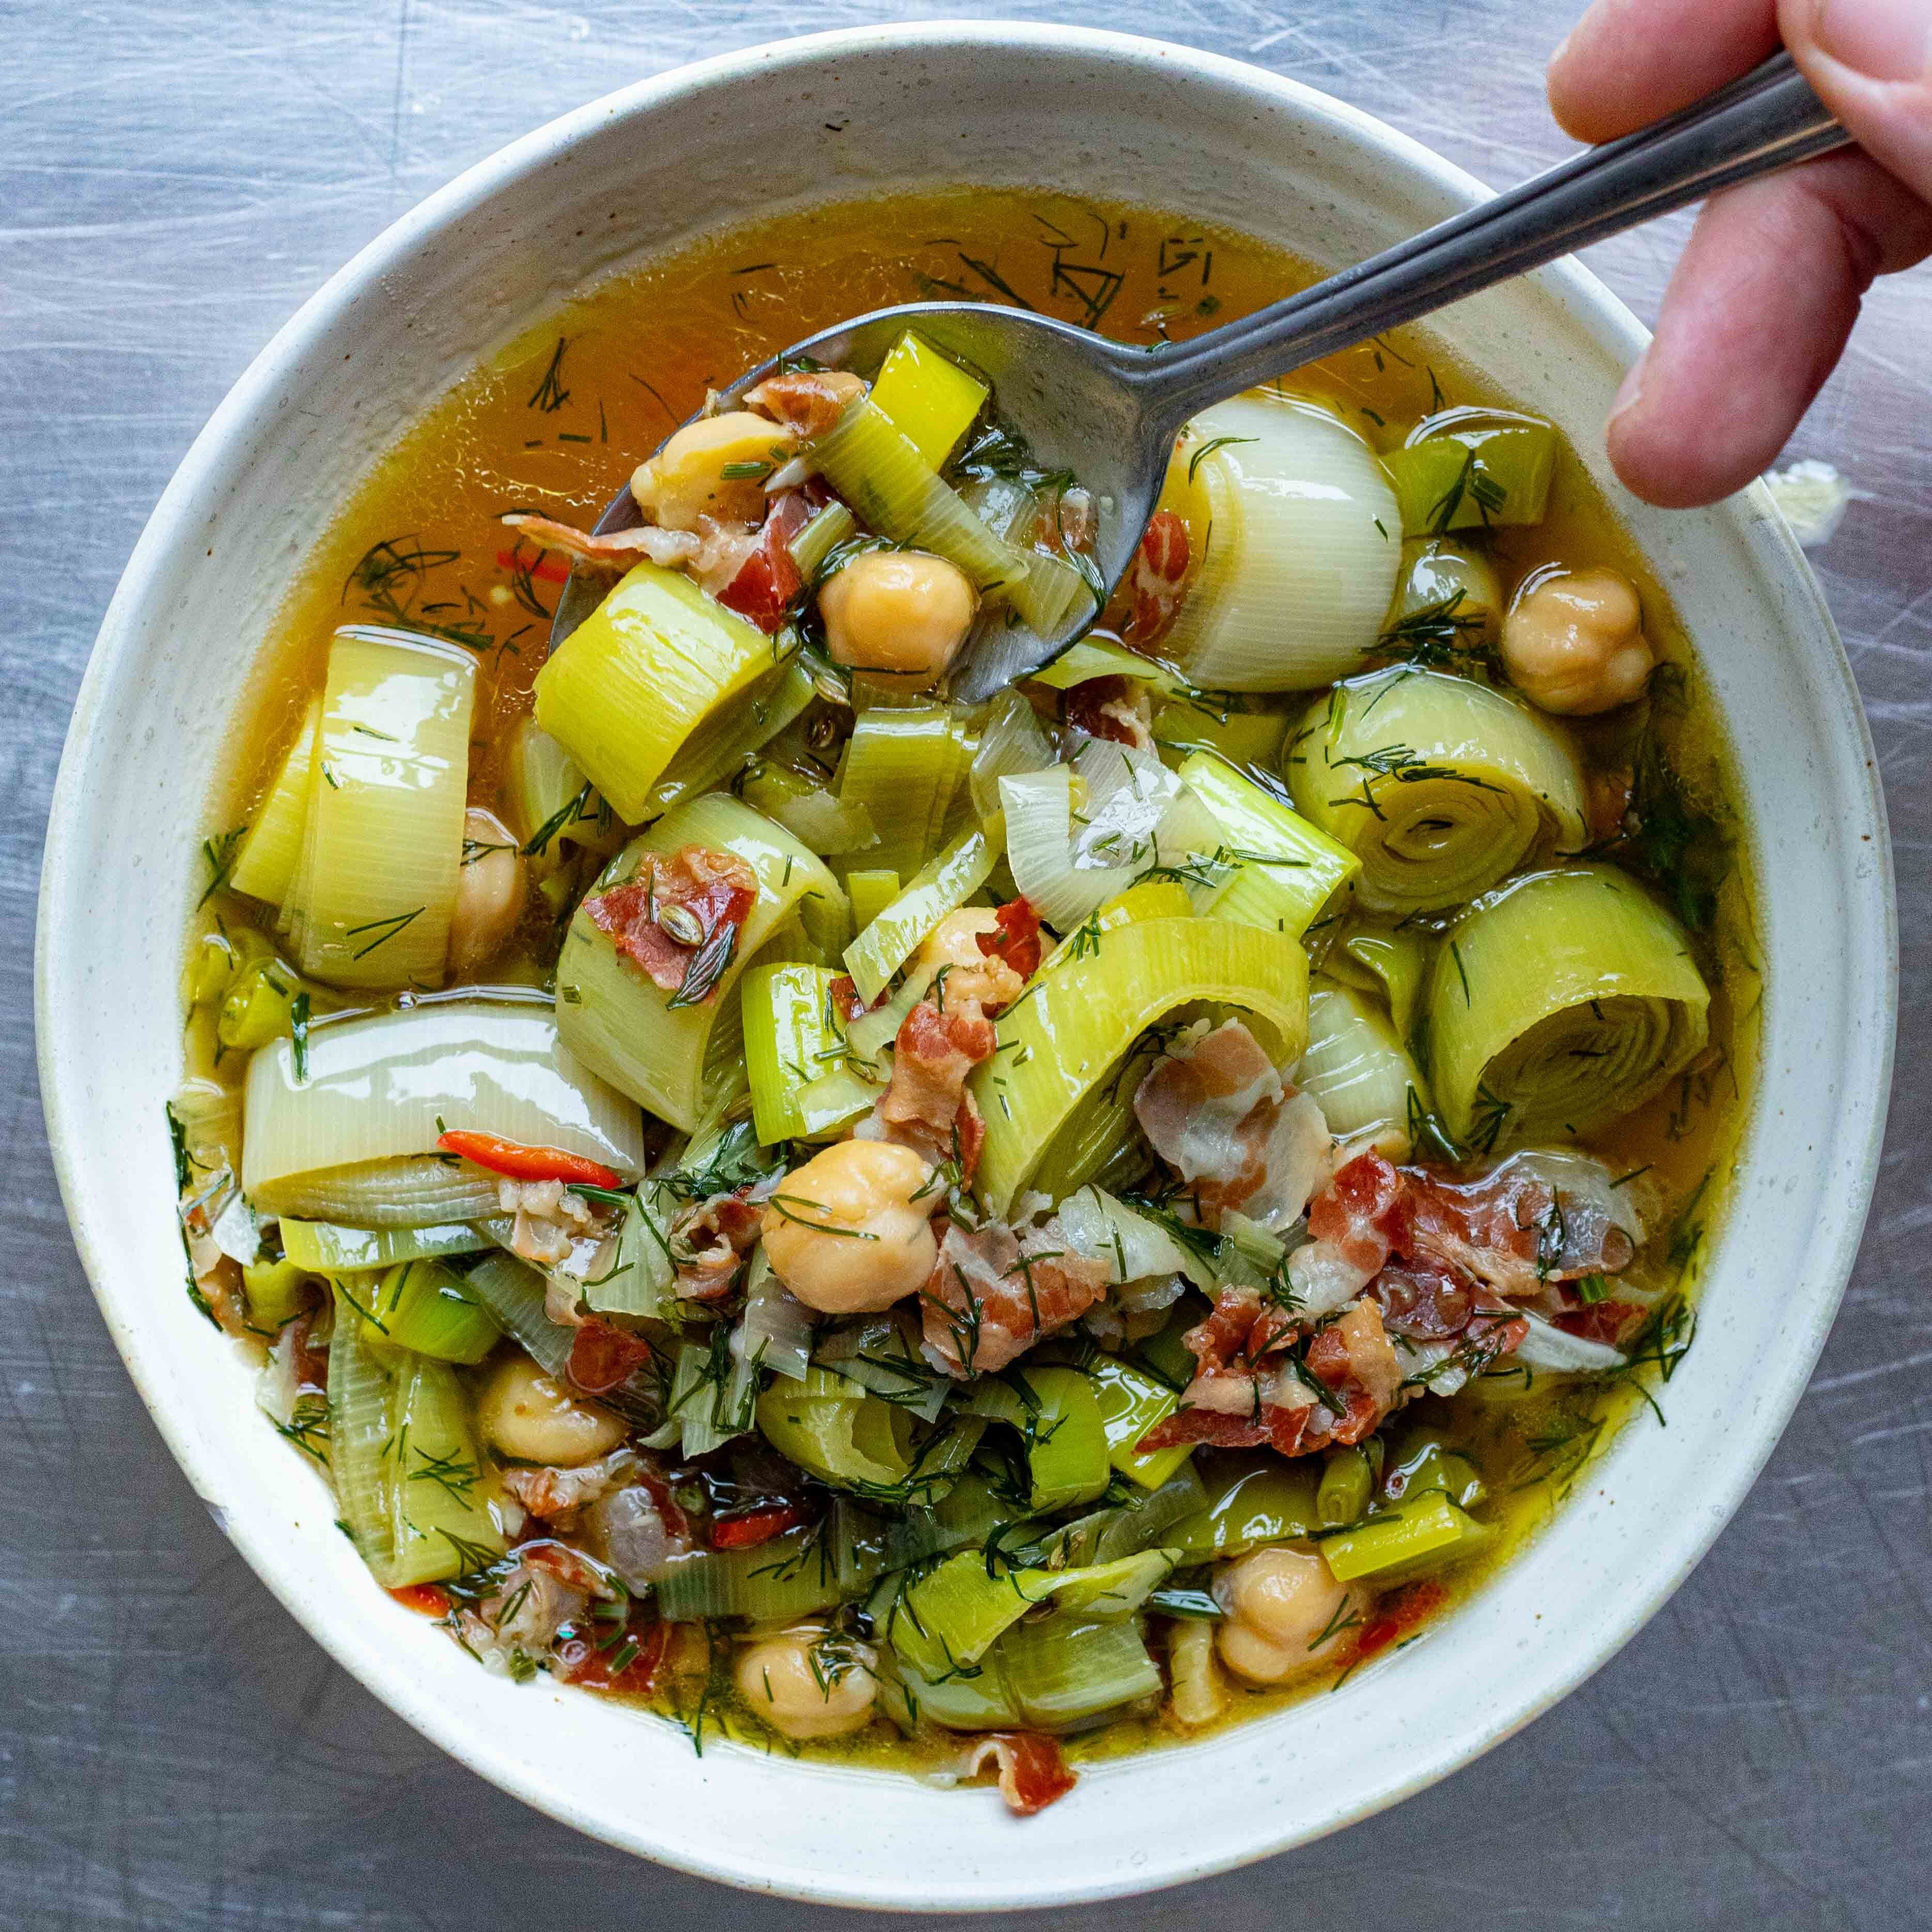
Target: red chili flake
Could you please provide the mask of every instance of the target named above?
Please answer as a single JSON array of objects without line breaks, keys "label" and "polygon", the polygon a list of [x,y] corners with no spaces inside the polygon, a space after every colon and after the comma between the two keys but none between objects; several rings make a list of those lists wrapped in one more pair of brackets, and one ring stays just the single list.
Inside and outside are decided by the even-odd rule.
[{"label": "red chili flake", "polygon": [[668,1647],[670,1627],[661,1619],[646,1622],[634,1618],[620,1631],[597,1636],[572,1636],[558,1645],[555,1652],[556,1676],[579,1688],[610,1694],[644,1696],[652,1691]]},{"label": "red chili flake", "polygon": [[805,1512],[800,1504],[788,1503],[746,1511],[713,1521],[710,1542],[714,1549],[725,1550],[755,1547],[802,1522]]},{"label": "red chili flake", "polygon": [[577,1329],[566,1367],[567,1377],[576,1388],[587,1395],[600,1396],[619,1386],[652,1358],[649,1342],[594,1317]]},{"label": "red chili flake", "polygon": [[448,1614],[453,1602],[448,1592],[436,1584],[423,1583],[394,1588],[388,1592],[403,1607],[430,1618],[440,1618]]},{"label": "red chili flake", "polygon": [[498,568],[513,574],[520,572],[534,578],[557,584],[567,583],[572,573],[568,559],[544,551],[536,562],[527,565],[514,550],[500,550],[496,554]]},{"label": "red chili flake", "polygon": [[573,1186],[579,1184],[610,1190],[622,1187],[622,1178],[614,1170],[587,1157],[557,1148],[518,1143],[479,1131],[454,1130],[442,1132],[436,1144],[440,1150],[457,1155],[491,1172],[514,1179],[533,1181],[556,1180]]}]

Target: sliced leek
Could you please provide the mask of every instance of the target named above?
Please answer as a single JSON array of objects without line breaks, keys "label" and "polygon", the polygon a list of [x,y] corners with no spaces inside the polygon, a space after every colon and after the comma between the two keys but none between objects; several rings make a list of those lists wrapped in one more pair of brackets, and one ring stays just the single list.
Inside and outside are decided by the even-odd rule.
[{"label": "sliced leek", "polygon": [[1204,1001],[1233,1007],[1246,1016],[1277,1065],[1298,1058],[1306,1040],[1308,970],[1306,956],[1297,941],[1250,926],[1207,920],[1156,919],[1106,933],[1090,953],[1040,975],[998,1022],[998,1048],[973,1074],[970,1084],[988,1126],[976,1186],[988,1212],[1003,1216],[1031,1177],[1054,1137],[1090,1096],[1103,1088],[1143,1031],[1178,1008]]},{"label": "sliced leek", "polygon": [[279,1226],[286,1258],[305,1270],[328,1274],[385,1269],[401,1262],[487,1251],[492,1242],[469,1223],[457,1222],[415,1227],[376,1229],[302,1220],[284,1215]]},{"label": "sliced leek", "polygon": [[990,393],[986,386],[915,333],[909,332],[900,338],[881,365],[871,392],[871,403],[914,446],[924,462],[935,472],[941,470],[982,408]]},{"label": "sliced leek", "polygon": [[392,1509],[388,1451],[392,1428],[391,1380],[377,1358],[355,1303],[338,1286],[334,1292],[334,1322],[328,1357],[329,1462],[338,1515],[354,1546],[380,1582],[389,1582],[396,1556],[396,1527]]},{"label": "sliced leek", "polygon": [[356,628],[338,632],[332,648],[309,782],[302,853],[284,908],[284,926],[296,938],[302,971],[332,984],[358,986],[439,986],[444,976],[448,934],[460,871],[476,661],[461,648],[408,634]]},{"label": "sliced leek", "polygon": [[[279,1040],[254,1055],[248,1078],[242,1176],[244,1190],[265,1212],[296,1212],[290,1184],[320,1174],[406,1156],[432,1156],[445,1130],[481,1131],[508,1141],[583,1155],[630,1178],[642,1171],[642,1130],[634,1108],[606,1086],[572,1053],[548,1005],[534,997],[529,1002],[444,1000],[391,1013],[335,1022],[310,1030],[304,1073],[297,1072],[292,1041]],[[440,1169],[460,1186],[474,1189],[478,1170],[453,1163]],[[494,1211],[494,1178],[486,1175],[486,1212]],[[428,1223],[460,1218],[430,1213]],[[358,1222],[348,1214],[320,1217]]]},{"label": "sliced leek", "polygon": [[233,890],[279,907],[285,899],[301,856],[308,804],[310,774],[322,710],[320,698],[310,702],[273,781],[238,852],[228,882]]},{"label": "sliced leek", "polygon": [[547,662],[535,681],[538,724],[568,748],[622,818],[634,824],[649,816],[651,790],[676,754],[707,718],[775,668],[772,641],[754,626],[708,597],[684,574],[646,562],[637,565]]},{"label": "sliced leek", "polygon": [[1162,501],[1189,524],[1191,560],[1184,598],[1160,647],[1197,686],[1245,692],[1312,689],[1356,670],[1378,636],[1396,584],[1402,530],[1395,496],[1372,450],[1334,416],[1318,405],[1272,391],[1254,391],[1197,417],[1174,454]]},{"label": "sliced leek", "polygon": [[867,397],[850,405],[835,428],[813,448],[813,460],[868,527],[900,542],[930,550],[956,564],[986,595],[1004,597],[1034,629],[1046,636],[1058,634],[1079,613],[1090,613],[1095,600],[1078,571],[1063,560],[1018,548],[994,535],[926,462],[918,447]]},{"label": "sliced leek", "polygon": [[696,728],[676,753],[649,792],[641,818],[653,818],[716,784],[730,781],[772,740],[796,720],[812,702],[815,692],[811,676],[795,654],[755,680]]},{"label": "sliced leek", "polygon": [[526,717],[512,734],[506,756],[502,797],[511,825],[522,844],[526,860],[536,878],[545,878],[559,869],[573,845],[607,855],[620,833],[610,805],[598,794],[575,758],[531,717]]},{"label": "sliced leek", "polygon": [[573,917],[557,965],[557,1028],[560,1040],[603,1079],[686,1132],[695,1129],[707,1095],[718,1093],[721,1082],[742,1084],[740,979],[769,938],[812,898],[843,922],[844,895],[821,860],[790,834],[728,794],[712,793],[676,808],[628,844],[601,877],[591,896],[631,878],[646,858],[690,844],[736,854],[758,877],[758,897],[736,939],[732,957],[704,999],[681,1006],[624,957],[581,904]]},{"label": "sliced leek", "polygon": [[1314,1097],[1333,1136],[1343,1140],[1370,1133],[1391,1138],[1406,1159],[1420,1124],[1432,1109],[1427,1086],[1388,1019],[1371,1000],[1353,988],[1318,979],[1310,988],[1309,1044],[1294,1076],[1297,1084]]},{"label": "sliced leek", "polygon": [[[836,975],[827,969],[791,964],[754,967],[745,975],[742,993],[746,1062],[757,1131],[760,1143],[772,1146],[789,1139],[830,1137],[868,1110],[880,1090],[850,1073],[844,1019],[832,989]],[[843,1082],[826,1080],[842,1070],[850,1077]]]},{"label": "sliced leek", "polygon": [[839,778],[838,800],[849,808],[865,813],[878,836],[864,850],[868,869],[890,869],[908,878],[923,867],[944,844],[949,825],[967,800],[976,743],[959,716],[945,706],[919,705],[870,710],[858,719],[847,746]]},{"label": "sliced leek", "polygon": [[506,1540],[487,1504],[482,1461],[470,1421],[468,1400],[454,1371],[444,1363],[417,1357],[406,1358],[394,1379],[390,1438],[385,1448],[386,1483],[392,1514],[393,1556],[377,1580],[391,1588],[448,1578],[487,1567],[504,1552]]},{"label": "sliced leek", "polygon": [[900,895],[868,924],[844,951],[844,962],[860,997],[868,1006],[877,1000],[893,976],[943,917],[962,905],[986,883],[1000,852],[998,827],[970,829],[922,869]]},{"label": "sliced leek", "polygon": [[1211,753],[1195,753],[1181,764],[1179,776],[1208,809],[1221,831],[1225,851],[1235,860],[1234,872],[1208,904],[1209,916],[1238,921],[1299,938],[1312,926],[1327,922],[1361,868],[1357,854]]},{"label": "sliced leek", "polygon": [[1582,1132],[1619,1118],[1652,1097],[1705,1048],[1709,992],[1690,953],[1686,933],[1632,877],[1608,867],[1589,866],[1534,874],[1502,887],[1469,908],[1439,946],[1427,1006],[1430,1070],[1438,1100],[1456,1138],[1483,1153],[1523,1141]]},{"label": "sliced leek", "polygon": [[1305,818],[1360,857],[1358,898],[1368,909],[1403,916],[1463,904],[1538,854],[1580,848],[1584,838],[1584,784],[1576,754],[1560,728],[1515,699],[1465,677],[1399,667],[1346,682],[1312,708],[1289,740],[1285,762],[1294,802]]}]

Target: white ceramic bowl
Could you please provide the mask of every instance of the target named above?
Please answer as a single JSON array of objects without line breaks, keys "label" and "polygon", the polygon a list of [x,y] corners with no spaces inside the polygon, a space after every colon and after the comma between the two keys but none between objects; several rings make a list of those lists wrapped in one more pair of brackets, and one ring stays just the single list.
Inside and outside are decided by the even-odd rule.
[{"label": "white ceramic bowl", "polygon": [[1522,1559],[1422,1642],[1360,1675],[1346,1690],[1202,1743],[1100,1767],[1038,1820],[1013,1822],[994,1798],[714,1747],[698,1759],[679,1732],[582,1695],[490,1678],[438,1632],[380,1596],[332,1523],[325,1490],[254,1411],[250,1374],[183,1294],[162,1104],[178,1078],[179,948],[226,718],[241,705],[259,640],[314,536],[404,419],[563,291],[626,259],[759,213],[773,171],[745,169],[746,100],[798,204],[922,184],[1036,184],[1189,210],[1336,266],[1478,200],[1479,185],[1406,138],[1335,101],[1253,68],[1150,41],[1054,28],[940,25],[828,34],[728,56],[632,88],[562,118],[482,164],[395,225],[313,298],[250,367],[193,448],[145,531],[103,626],[66,744],[44,862],[38,958],[40,1070],[52,1144],[77,1243],[114,1340],[188,1477],[258,1573],[320,1642],[400,1714],[469,1766],[552,1815],[620,1846],[732,1883],[803,1897],[898,1908],[988,1907],[1100,1898],[1212,1873],[1336,1828],[1438,1779],[1534,1716],[1604,1662],[1665,1600],[1736,1508],[1798,1398],[1842,1292],[1864,1214],[1885,1111],[1896,989],[1894,919],[1883,813],[1856,689],[1814,580],[1760,490],[1696,515],[1656,513],[1625,498],[1603,469],[1598,428],[1642,332],[1592,277],[1566,264],[1452,310],[1440,333],[1526,405],[1564,424],[1636,531],[1695,637],[1741,754],[1752,819],[1776,860],[1760,868],[1767,980],[1763,1073],[1744,1174],[1706,1280],[1698,1341],[1670,1388],[1668,1432],[1640,1420]]}]

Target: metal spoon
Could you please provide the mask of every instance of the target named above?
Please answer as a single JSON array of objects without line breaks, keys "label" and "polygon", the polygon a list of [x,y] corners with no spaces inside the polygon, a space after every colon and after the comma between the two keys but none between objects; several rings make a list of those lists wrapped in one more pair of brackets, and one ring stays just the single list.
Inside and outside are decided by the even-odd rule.
[{"label": "metal spoon", "polygon": [[[814,334],[738,380],[719,397],[727,407],[792,356],[870,375],[908,326],[991,381],[1000,419],[1025,438],[1043,469],[1070,470],[1094,495],[1098,514],[1094,556],[1109,591],[1126,571],[1157,500],[1175,438],[1189,419],[1213,404],[1727,186],[1819,156],[1850,141],[1783,52],[1732,84],[1652,127],[1585,152],[1474,208],[1244,319],[1150,354],[1032,311],[983,304],[916,303],[874,312]],[[1086,626],[1083,618],[1052,638],[995,626],[952,668],[952,696],[976,701],[1051,660]],[[552,649],[596,605],[605,586],[577,571],[559,601]],[[598,534],[632,527],[641,520],[627,486],[597,524]]]}]

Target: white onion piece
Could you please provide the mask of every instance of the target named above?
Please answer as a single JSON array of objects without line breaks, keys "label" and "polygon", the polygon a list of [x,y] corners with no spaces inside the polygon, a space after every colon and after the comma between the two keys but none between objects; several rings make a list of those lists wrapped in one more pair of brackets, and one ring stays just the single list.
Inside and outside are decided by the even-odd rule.
[{"label": "white onion piece", "polygon": [[994,696],[970,767],[970,784],[975,810],[983,820],[1002,809],[998,780],[1003,776],[1046,770],[1055,763],[1054,748],[1030,704],[1016,692],[1008,688]]},{"label": "white onion piece", "polygon": [[1402,530],[1396,499],[1376,454],[1360,438],[1326,409],[1270,392],[1253,392],[1204,412],[1178,450],[1163,500],[1180,511],[1192,530],[1196,559],[1179,611],[1160,648],[1198,686],[1240,691],[1313,690],[1357,670],[1382,629],[1398,576]]},{"label": "white onion piece", "polygon": [[1532,1366],[1552,1373],[1601,1373],[1624,1367],[1627,1358],[1610,1346],[1570,1334],[1526,1311],[1520,1311],[1528,1324],[1528,1334],[1514,1352],[1516,1358]]},{"label": "white onion piece", "polygon": [[1056,1215],[1067,1246],[1079,1254],[1106,1264],[1114,1285],[1140,1281],[1150,1276],[1181,1274],[1211,1294],[1219,1284],[1213,1271],[1166,1229],[1099,1187],[1090,1184],[1060,1202]]},{"label": "white onion piece", "polygon": [[[1007,858],[1019,890],[1048,925],[1064,934],[1155,865],[1174,866],[1216,848],[1219,827],[1204,806],[1158,758],[1099,740],[1088,740],[1072,766],[1002,776],[998,785],[1006,820]],[[1073,802],[1076,776],[1084,794],[1076,818]]]},{"label": "white onion piece", "polygon": [[308,1040],[307,1079],[296,1080],[291,1042],[282,1040],[256,1053],[248,1073],[242,1184],[249,1194],[284,1178],[393,1157],[431,1154],[442,1129],[478,1130],[523,1144],[556,1148],[590,1158],[632,1179],[642,1171],[642,1122],[637,1107],[590,1072],[560,1040],[548,1006],[471,1000],[443,1002],[313,1028]]}]

